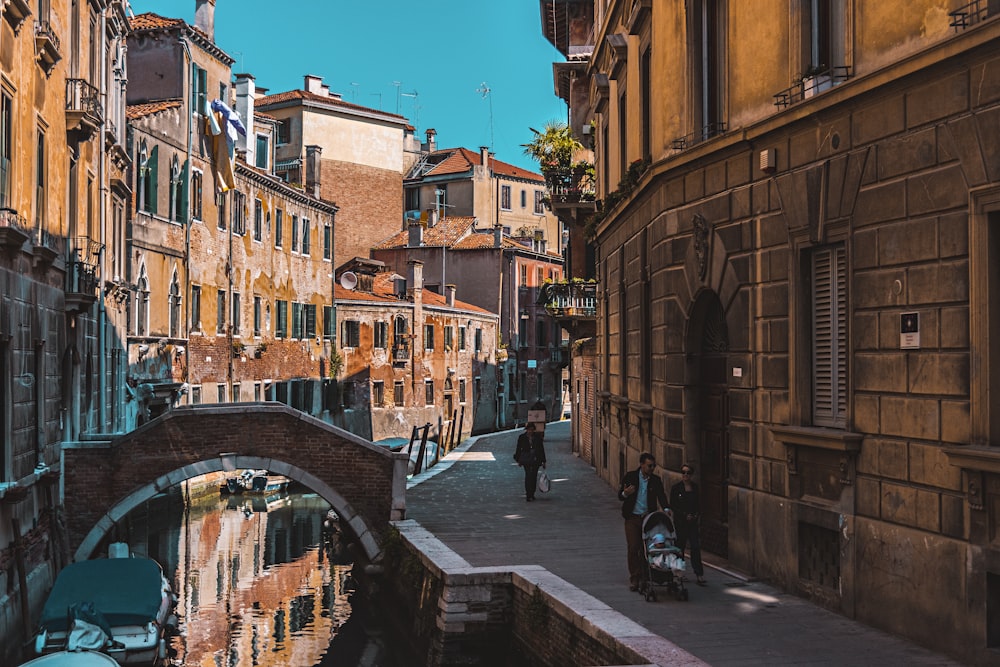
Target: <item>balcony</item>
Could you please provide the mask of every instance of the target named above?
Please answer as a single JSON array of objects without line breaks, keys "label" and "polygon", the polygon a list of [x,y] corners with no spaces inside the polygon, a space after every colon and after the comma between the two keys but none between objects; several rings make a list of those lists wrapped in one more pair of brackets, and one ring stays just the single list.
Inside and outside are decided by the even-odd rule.
[{"label": "balcony", "polygon": [[810,98],[831,88],[851,78],[850,66],[836,66],[813,71],[805,75],[790,87],[773,95],[775,106],[781,109]]},{"label": "balcony", "polygon": [[545,177],[548,190],[550,208],[558,214],[559,209],[572,209],[583,208],[591,211],[595,210],[596,191],[593,166],[585,165],[566,169],[553,169],[545,170]]},{"label": "balcony", "polygon": [[3,18],[7,20],[16,35],[18,33],[23,23],[31,13],[31,9],[27,0],[5,0],[2,9]]},{"label": "balcony", "polygon": [[103,245],[86,237],[79,237],[73,240],[73,245],[67,267],[65,301],[67,312],[76,314],[84,312],[97,300],[100,282],[97,275],[100,255],[103,250]]},{"label": "balcony", "polygon": [[60,43],[50,21],[35,21],[35,40],[36,56],[47,76],[51,74],[53,67],[61,60],[60,47]]},{"label": "balcony", "polygon": [[570,360],[569,345],[561,345],[557,347],[550,348],[549,368],[553,370],[564,368],[569,365]]},{"label": "balcony", "polygon": [[539,295],[538,302],[544,306],[548,314],[557,319],[595,319],[597,315],[597,284],[593,282],[563,281],[544,284]]},{"label": "balcony", "polygon": [[35,265],[49,266],[59,254],[60,250],[59,238],[43,228],[38,228],[35,233],[34,246]]},{"label": "balcony", "polygon": [[993,15],[996,11],[995,5],[991,13],[990,6],[995,4],[995,0],[973,0],[973,1],[949,13],[950,21],[949,25],[954,28],[956,33],[984,20]]},{"label": "balcony", "polygon": [[19,250],[30,237],[26,221],[16,210],[9,208],[0,208],[0,245],[9,250],[15,251]]},{"label": "balcony", "polygon": [[406,363],[410,358],[410,344],[408,340],[399,340],[394,343],[392,350],[392,359],[394,364]]},{"label": "balcony", "polygon": [[66,80],[66,108],[67,130],[71,138],[78,142],[90,139],[100,127],[103,117],[103,110],[98,89],[83,79],[72,78]]}]

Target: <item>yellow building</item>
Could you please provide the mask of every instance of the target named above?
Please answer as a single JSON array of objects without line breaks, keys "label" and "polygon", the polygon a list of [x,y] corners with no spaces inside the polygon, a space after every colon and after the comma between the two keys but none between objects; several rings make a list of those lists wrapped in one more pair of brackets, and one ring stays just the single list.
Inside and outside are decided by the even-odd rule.
[{"label": "yellow building", "polygon": [[[995,163],[1000,107],[1000,23],[994,3],[939,0],[869,3],[828,0],[541,1],[543,31],[568,59],[554,66],[557,93],[569,102],[571,126],[594,139],[598,205],[585,230],[595,247],[598,287],[596,399],[588,458],[612,485],[637,464],[640,451],[652,451],[673,483],[683,462],[695,465],[701,486],[703,546],[738,567],[848,615],[975,664],[989,663],[1000,641],[1000,543],[997,539],[1000,501],[1000,413],[991,397],[1000,329],[996,323],[999,171]],[[949,618],[949,632],[940,632],[940,618]]]}]

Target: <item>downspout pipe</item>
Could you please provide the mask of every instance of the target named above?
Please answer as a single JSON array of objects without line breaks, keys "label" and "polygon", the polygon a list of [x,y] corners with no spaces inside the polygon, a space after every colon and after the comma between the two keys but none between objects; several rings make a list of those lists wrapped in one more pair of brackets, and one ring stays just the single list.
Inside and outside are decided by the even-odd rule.
[{"label": "downspout pipe", "polygon": [[[191,211],[192,207],[190,190],[187,199],[187,211],[185,211],[185,244],[183,260],[184,270],[184,329],[183,334],[186,340],[184,356],[184,373],[183,382],[188,383],[190,378],[190,343],[189,334],[191,329],[190,314],[191,287],[190,268],[190,255],[192,218]],[[192,157],[193,131],[193,119],[198,111],[193,105],[194,100],[192,99],[187,115],[187,136],[186,147],[187,181],[181,187],[190,188],[191,178],[193,171]],[[185,58],[184,71],[180,79],[187,82],[185,89],[189,98],[192,96],[191,73],[193,58],[187,41],[181,37],[180,43],[184,52]]]},{"label": "downspout pipe", "polygon": [[100,87],[105,113],[102,114],[99,146],[100,156],[98,163],[99,212],[100,228],[99,236],[100,248],[100,274],[97,316],[98,344],[100,352],[98,356],[98,378],[99,418],[100,428],[106,432],[115,431],[107,423],[107,400],[108,384],[106,375],[107,341],[106,306],[106,278],[108,274],[106,245],[107,239],[107,199],[108,195],[106,163],[107,157],[106,144],[108,99],[107,52],[107,7],[101,11],[101,52]]}]

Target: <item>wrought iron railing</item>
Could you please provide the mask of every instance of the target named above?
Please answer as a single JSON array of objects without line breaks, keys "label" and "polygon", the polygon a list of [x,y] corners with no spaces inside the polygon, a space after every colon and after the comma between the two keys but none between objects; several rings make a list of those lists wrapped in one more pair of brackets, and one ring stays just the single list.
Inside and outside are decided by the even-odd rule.
[{"label": "wrought iron railing", "polygon": [[780,109],[804,100],[835,86],[851,77],[851,68],[847,66],[834,66],[803,77],[791,86],[773,95],[775,105]]},{"label": "wrought iron railing", "polygon": [[727,131],[727,124],[723,121],[711,123],[692,133],[672,140],[672,148],[676,150],[683,150],[697,144],[705,141],[715,136],[723,134]]},{"label": "wrought iron railing", "polygon": [[547,312],[554,317],[597,317],[597,284],[592,282],[563,281],[544,284],[539,295],[538,302],[544,305]]},{"label": "wrought iron railing", "polygon": [[73,240],[67,271],[67,286],[66,290],[68,293],[95,294],[99,285],[97,274],[99,263],[100,254],[103,250],[103,245],[86,237],[78,237]]},{"label": "wrought iron railing", "polygon": [[957,32],[965,29],[990,17],[1000,13],[1000,3],[996,0],[973,0],[973,1],[949,13],[950,21],[950,25]]},{"label": "wrought iron railing", "polygon": [[392,350],[392,357],[395,362],[404,362],[409,360],[410,356],[410,345],[408,340],[399,340],[394,343]]},{"label": "wrought iron railing", "polygon": [[99,119],[103,116],[103,110],[98,89],[85,80],[76,78],[66,79],[66,110],[85,113]]},{"label": "wrought iron railing", "polygon": [[596,190],[593,167],[576,167],[569,169],[554,169],[545,171],[545,177],[549,194],[550,202],[554,204],[567,203],[590,202],[595,200]]},{"label": "wrought iron railing", "polygon": [[41,40],[46,40],[55,52],[59,52],[60,48],[60,41],[49,21],[39,20],[35,22],[35,38]]}]

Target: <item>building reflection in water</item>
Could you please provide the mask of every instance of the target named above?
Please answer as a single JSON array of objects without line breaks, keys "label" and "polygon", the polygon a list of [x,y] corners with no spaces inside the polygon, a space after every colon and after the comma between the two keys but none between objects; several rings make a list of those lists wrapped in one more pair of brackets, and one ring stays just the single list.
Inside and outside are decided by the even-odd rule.
[{"label": "building reflection in water", "polygon": [[[347,653],[360,652],[377,661],[387,659],[369,637],[356,637],[357,622],[344,627],[352,615],[351,593],[355,590],[346,543],[339,534],[323,527],[331,507],[315,494],[291,492],[268,496],[218,496],[218,484],[200,486],[193,480],[182,488],[174,489],[129,514],[123,527],[134,552],[157,559],[172,578],[179,597],[180,633],[170,641],[175,665],[214,667],[339,664],[341,656],[325,655],[340,647]],[[336,641],[343,628],[345,636]]]}]

